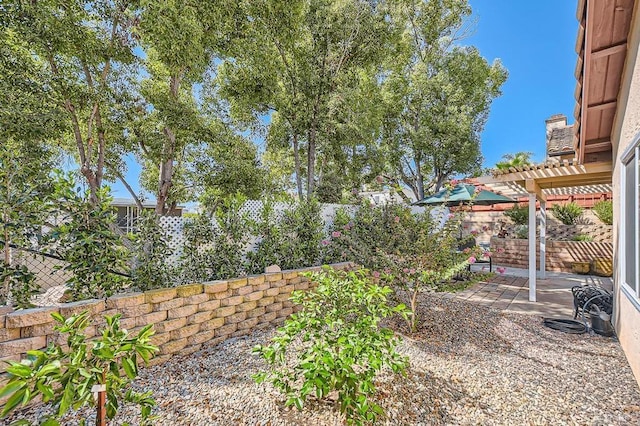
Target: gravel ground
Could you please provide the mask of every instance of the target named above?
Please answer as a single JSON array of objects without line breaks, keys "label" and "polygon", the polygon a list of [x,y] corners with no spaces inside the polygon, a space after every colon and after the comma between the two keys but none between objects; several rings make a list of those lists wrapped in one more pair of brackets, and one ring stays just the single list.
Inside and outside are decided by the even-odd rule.
[{"label": "gravel ground", "polygon": [[[420,331],[404,340],[399,350],[410,357],[411,366],[406,377],[383,375],[379,378],[377,400],[387,411],[386,424],[429,425],[548,425],[640,425],[640,391],[616,339],[585,335],[570,335],[544,328],[540,317],[504,313],[462,301],[443,299],[436,295],[424,295],[422,302]],[[283,397],[269,385],[255,385],[250,376],[266,366],[260,359],[251,355],[250,350],[255,344],[266,343],[272,331],[258,331],[247,337],[234,339],[185,357],[175,358],[165,364],[144,369],[134,385],[139,390],[153,390],[158,406],[155,412],[159,425],[342,425],[343,421],[332,402],[311,403],[302,412],[283,408]],[[133,408],[123,407],[114,425],[128,421],[136,425],[137,415]],[[34,420],[42,408],[35,406],[20,412],[18,417]],[[63,424],[76,424],[83,413],[73,413]],[[401,321],[393,321],[389,324],[401,333],[407,330]]]}]

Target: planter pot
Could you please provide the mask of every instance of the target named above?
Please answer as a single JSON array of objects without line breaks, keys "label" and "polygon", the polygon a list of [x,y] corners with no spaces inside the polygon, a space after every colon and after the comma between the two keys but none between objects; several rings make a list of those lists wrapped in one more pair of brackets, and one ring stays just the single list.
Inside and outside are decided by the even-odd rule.
[{"label": "planter pot", "polygon": [[594,274],[605,277],[611,277],[613,272],[613,264],[611,258],[595,258],[592,263],[592,269]]},{"label": "planter pot", "polygon": [[589,274],[590,270],[590,266],[591,266],[589,262],[573,262],[571,268],[573,273],[580,274]]}]

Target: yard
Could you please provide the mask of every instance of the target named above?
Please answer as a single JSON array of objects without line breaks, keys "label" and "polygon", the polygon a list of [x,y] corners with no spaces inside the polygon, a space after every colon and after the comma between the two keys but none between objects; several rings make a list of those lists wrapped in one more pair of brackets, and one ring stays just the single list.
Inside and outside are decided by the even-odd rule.
[{"label": "yard", "polygon": [[[640,393],[620,346],[615,339],[585,335],[569,335],[545,328],[538,316],[502,312],[462,300],[443,298],[441,294],[424,294],[420,299],[421,323],[417,333],[405,337],[398,351],[410,357],[410,365],[406,378],[382,374],[377,380],[378,394],[374,397],[388,415],[384,422],[388,424],[598,424],[627,425],[640,423]],[[284,408],[282,395],[270,385],[257,385],[250,376],[267,366],[261,359],[251,354],[253,345],[265,344],[273,333],[272,328],[229,340],[217,345],[204,346],[200,351],[143,370],[133,386],[138,390],[153,390],[157,403],[157,424],[226,425],[230,424],[261,425],[335,425],[343,422],[335,404],[328,402],[311,403],[301,411]],[[132,407],[124,407],[113,424],[122,424],[126,421],[136,422],[138,412]],[[75,424],[80,417],[94,417],[93,411],[69,414],[62,424]],[[37,419],[38,406],[15,413],[14,418]],[[389,324],[396,332],[406,333],[406,324],[400,320]]]}]

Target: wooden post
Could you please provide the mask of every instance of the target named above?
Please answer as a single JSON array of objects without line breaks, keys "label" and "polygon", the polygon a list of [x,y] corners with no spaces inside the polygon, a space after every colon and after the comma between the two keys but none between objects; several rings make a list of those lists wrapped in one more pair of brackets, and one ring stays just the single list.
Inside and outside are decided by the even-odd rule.
[{"label": "wooden post", "polygon": [[540,214],[541,218],[540,223],[540,279],[546,279],[546,220],[546,201],[540,201]]},{"label": "wooden post", "polygon": [[106,417],[106,373],[103,369],[102,376],[102,384],[94,386],[95,390],[97,393],[97,407],[96,426],[107,426]]},{"label": "wooden post", "polygon": [[537,272],[536,257],[536,193],[529,193],[529,237],[529,301],[534,302],[536,301],[536,278]]}]

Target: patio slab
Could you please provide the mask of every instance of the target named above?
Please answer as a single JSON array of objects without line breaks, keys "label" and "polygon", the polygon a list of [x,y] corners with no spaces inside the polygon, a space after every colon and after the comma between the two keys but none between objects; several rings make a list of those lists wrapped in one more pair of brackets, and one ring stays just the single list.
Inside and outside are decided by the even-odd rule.
[{"label": "patio slab", "polygon": [[487,282],[481,282],[453,296],[454,297],[503,311],[559,318],[573,318],[573,299],[571,291],[572,286],[589,284],[596,285],[611,290],[613,285],[612,279],[607,277],[548,272],[545,279],[537,279],[537,302],[528,301],[528,271],[523,269],[506,268],[506,272],[493,278]]}]

